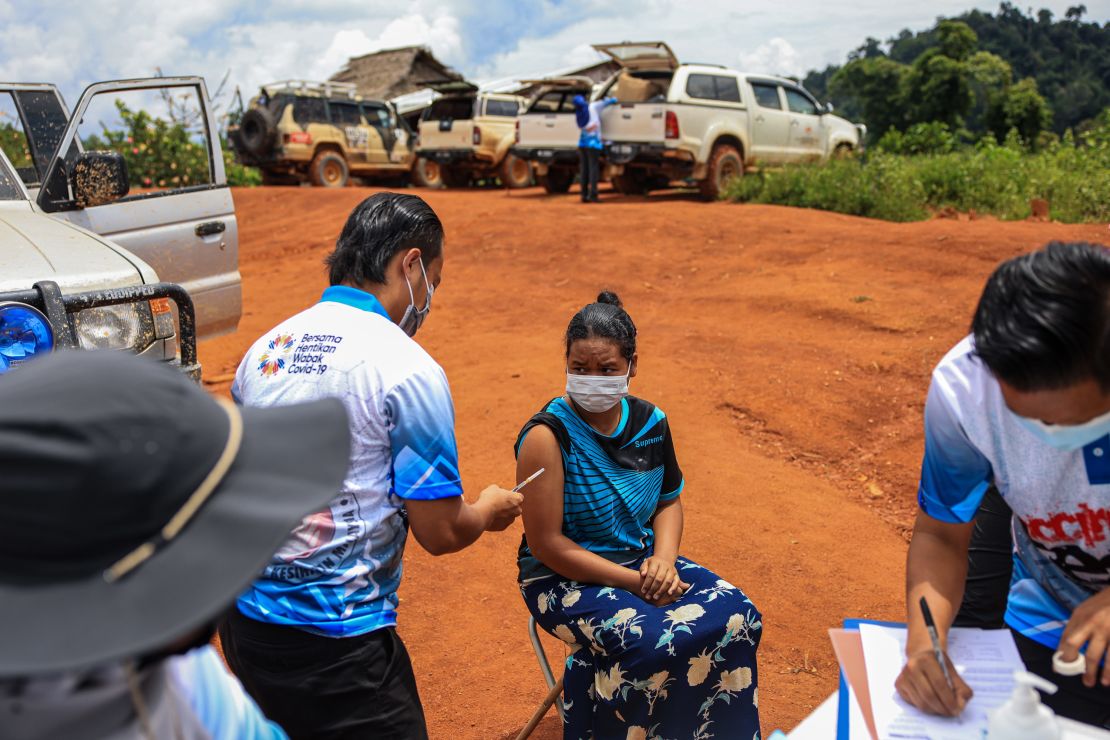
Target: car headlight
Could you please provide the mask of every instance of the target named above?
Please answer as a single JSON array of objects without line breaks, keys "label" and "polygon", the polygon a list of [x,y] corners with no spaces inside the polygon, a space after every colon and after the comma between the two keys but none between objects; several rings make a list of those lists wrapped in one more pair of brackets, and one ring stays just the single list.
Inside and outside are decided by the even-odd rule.
[{"label": "car headlight", "polygon": [[54,347],[54,335],[48,319],[34,307],[14,302],[1,302],[0,307],[0,375],[38,355],[50,354]]},{"label": "car headlight", "polygon": [[90,350],[105,349],[117,350],[135,349],[142,333],[141,323],[135,304],[122,304],[82,310],[75,315],[73,321],[79,343],[82,348]]}]

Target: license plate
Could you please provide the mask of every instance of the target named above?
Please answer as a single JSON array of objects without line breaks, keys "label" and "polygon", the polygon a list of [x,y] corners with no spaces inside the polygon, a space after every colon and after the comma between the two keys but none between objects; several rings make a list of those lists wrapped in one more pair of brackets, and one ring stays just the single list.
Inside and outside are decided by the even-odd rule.
[{"label": "license plate", "polygon": [[551,150],[537,150],[537,156],[541,158],[549,158],[554,156],[554,152]]},{"label": "license plate", "polygon": [[615,153],[623,155],[632,154],[633,150],[632,146],[628,145],[614,145],[612,148]]}]

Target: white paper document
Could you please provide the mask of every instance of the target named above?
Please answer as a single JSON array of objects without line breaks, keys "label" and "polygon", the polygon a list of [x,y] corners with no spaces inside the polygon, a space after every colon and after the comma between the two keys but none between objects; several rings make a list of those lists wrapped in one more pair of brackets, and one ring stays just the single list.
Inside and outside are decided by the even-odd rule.
[{"label": "white paper document", "polygon": [[961,677],[973,689],[974,695],[959,719],[938,717],[924,713],[903,701],[894,688],[895,681],[905,662],[906,628],[861,624],[859,628],[862,642],[874,717],[880,740],[912,738],[934,740],[982,740],[988,725],[988,712],[1004,703],[1012,692],[1014,684],[1013,671],[1025,669],[1009,630],[951,629],[948,638],[948,654]]}]

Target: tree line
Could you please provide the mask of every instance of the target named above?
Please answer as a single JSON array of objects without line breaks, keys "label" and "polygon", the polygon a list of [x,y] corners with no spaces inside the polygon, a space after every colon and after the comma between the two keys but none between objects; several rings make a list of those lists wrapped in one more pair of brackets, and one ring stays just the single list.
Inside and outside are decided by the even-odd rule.
[{"label": "tree line", "polygon": [[1084,129],[1110,102],[1110,26],[1084,21],[1085,5],[1070,7],[1060,21],[1047,9],[1027,15],[1011,3],[1003,2],[996,14],[974,10],[955,18],[941,19],[925,32],[904,31],[884,43],[871,37],[849,55],[847,63],[808,73],[802,83],[819,98],[833,100],[842,116],[867,123],[872,143],[893,131],[887,141],[897,141],[901,132],[939,132],[971,140],[992,133],[1001,141],[1014,129],[1027,145],[1035,147],[1046,141],[1046,132],[1062,135],[1067,129]]}]

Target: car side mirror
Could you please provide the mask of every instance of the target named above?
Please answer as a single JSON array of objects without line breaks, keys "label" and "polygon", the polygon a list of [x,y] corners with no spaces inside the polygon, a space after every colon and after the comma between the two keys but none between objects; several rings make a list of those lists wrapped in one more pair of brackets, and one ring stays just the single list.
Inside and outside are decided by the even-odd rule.
[{"label": "car side mirror", "polygon": [[71,185],[78,207],[90,207],[102,205],[116,201],[127,195],[129,191],[129,177],[126,163],[119,151],[86,151],[79,155],[72,169]]},{"label": "car side mirror", "polygon": [[835,111],[835,105],[830,101],[823,106],[823,112],[830,114]]}]

